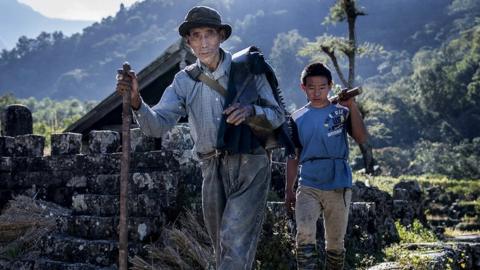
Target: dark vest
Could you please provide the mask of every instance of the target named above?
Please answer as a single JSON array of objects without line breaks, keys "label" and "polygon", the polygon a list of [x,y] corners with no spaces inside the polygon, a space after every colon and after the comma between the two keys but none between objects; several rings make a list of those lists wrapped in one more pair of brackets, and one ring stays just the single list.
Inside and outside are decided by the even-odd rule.
[{"label": "dark vest", "polygon": [[[252,46],[245,49],[233,55],[229,76],[228,91],[225,102],[225,109],[235,101],[244,104],[248,104],[264,106],[264,102],[259,95],[259,89],[257,89],[254,78],[255,75],[265,74],[266,77],[273,91],[273,94],[280,107],[286,112],[275,75],[272,68],[265,61],[262,54],[257,48]],[[258,130],[254,133],[249,125],[243,123],[237,126],[227,123],[226,120],[227,116],[223,114],[220,124],[219,131],[217,135],[217,149],[227,151],[232,154],[239,153],[252,153],[255,149],[266,146],[268,134],[273,135],[278,147],[285,147],[287,156],[294,154],[294,147],[289,135],[288,125],[285,123],[280,127],[265,134],[259,134]],[[198,80],[194,75],[193,79]]]},{"label": "dark vest", "polygon": [[[237,102],[244,104],[253,104],[260,105],[258,92],[253,76],[245,62],[239,62],[238,59],[232,58],[232,60],[229,77],[228,90],[228,94],[225,101],[225,108],[231,105],[237,95],[239,95]],[[226,120],[227,116],[223,115],[220,124],[219,131],[217,137],[217,148],[221,150],[225,150],[231,153],[250,153],[259,147],[263,146],[261,141],[253,134],[251,129],[247,124],[243,123],[237,126],[227,123]]]}]

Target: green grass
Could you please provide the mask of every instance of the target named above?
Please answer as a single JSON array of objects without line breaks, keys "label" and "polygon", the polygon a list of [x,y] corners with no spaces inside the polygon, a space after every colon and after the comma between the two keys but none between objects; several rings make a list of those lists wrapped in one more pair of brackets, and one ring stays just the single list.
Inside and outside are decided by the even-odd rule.
[{"label": "green grass", "polygon": [[354,173],[353,179],[367,183],[372,186],[377,186],[378,188],[391,194],[393,193],[393,187],[398,183],[402,181],[409,181],[414,180],[418,182],[422,188],[437,186],[444,188],[446,192],[451,192],[465,195],[466,196],[480,194],[480,181],[473,179],[454,179],[441,175],[433,175],[429,174],[416,176],[412,175],[406,175],[398,177],[384,176],[377,176],[371,177],[358,173]]},{"label": "green grass", "polygon": [[423,256],[417,252],[413,252],[397,244],[392,246],[385,249],[385,253],[387,261],[394,261],[398,263],[402,266],[402,269],[429,269],[429,264],[430,260],[424,256]]},{"label": "green grass", "polygon": [[429,269],[430,258],[422,253],[422,251],[436,251],[430,248],[421,250],[421,248],[414,251],[408,249],[404,244],[416,243],[437,242],[438,240],[434,233],[426,228],[416,219],[411,226],[403,226],[397,221],[395,224],[400,237],[400,243],[384,248],[385,258],[388,261],[393,261],[397,262],[406,269]]},{"label": "green grass", "polygon": [[472,205],[476,207],[474,208],[480,209],[479,206],[480,208],[480,202],[479,200],[471,201],[462,201],[464,200],[458,202],[460,203],[457,203],[461,206],[468,206]]},{"label": "green grass", "polygon": [[406,243],[418,243],[433,242],[437,242],[438,239],[433,232],[423,226],[418,220],[414,220],[413,224],[409,226],[405,226],[401,225],[399,221],[395,222],[396,227],[399,234],[401,244]]},{"label": "green grass", "polygon": [[474,231],[466,231],[458,230],[454,228],[445,228],[444,236],[448,238],[454,238],[458,236],[470,235],[475,234],[480,235],[480,230]]}]

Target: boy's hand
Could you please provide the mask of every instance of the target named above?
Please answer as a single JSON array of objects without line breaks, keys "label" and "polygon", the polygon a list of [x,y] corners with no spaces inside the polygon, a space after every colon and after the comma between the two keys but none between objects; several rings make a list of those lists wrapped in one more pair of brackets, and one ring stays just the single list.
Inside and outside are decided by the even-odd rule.
[{"label": "boy's hand", "polygon": [[348,98],[350,99],[342,100],[344,99],[343,96],[347,94],[346,93],[348,89],[343,89],[338,95],[340,101],[339,102],[340,105],[350,108],[355,101],[355,99],[354,97]]},{"label": "boy's hand", "polygon": [[289,190],[285,190],[285,205],[287,212],[289,215],[292,214],[295,207],[296,197],[295,191],[287,189]]}]

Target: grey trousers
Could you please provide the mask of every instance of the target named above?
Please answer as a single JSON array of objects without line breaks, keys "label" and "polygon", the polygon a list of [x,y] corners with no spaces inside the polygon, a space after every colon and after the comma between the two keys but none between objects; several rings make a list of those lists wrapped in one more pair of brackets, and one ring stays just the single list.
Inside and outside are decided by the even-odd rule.
[{"label": "grey trousers", "polygon": [[258,153],[250,154],[223,155],[200,161],[203,176],[202,193],[202,202],[204,221],[213,244],[216,258],[216,268],[222,270],[231,269],[236,270],[251,269],[255,255],[258,240],[265,214],[266,202],[271,177],[270,160],[265,150],[259,149]]}]

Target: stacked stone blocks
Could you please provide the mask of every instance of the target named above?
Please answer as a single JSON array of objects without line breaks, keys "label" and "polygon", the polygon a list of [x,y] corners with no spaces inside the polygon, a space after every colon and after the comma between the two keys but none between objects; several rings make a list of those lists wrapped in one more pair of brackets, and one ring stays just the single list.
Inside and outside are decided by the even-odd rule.
[{"label": "stacked stone blocks", "polygon": [[[20,194],[53,202],[73,210],[72,215],[64,220],[59,220],[58,232],[42,240],[40,244],[41,259],[34,261],[21,261],[7,264],[0,262],[0,269],[115,269],[118,255],[119,192],[120,170],[120,133],[113,131],[92,131],[84,139],[82,134],[70,133],[51,134],[51,155],[44,155],[45,138],[37,135],[8,133],[1,131],[9,136],[0,136],[0,209],[6,206],[7,201]],[[128,231],[130,256],[145,253],[141,246],[156,240],[167,222],[172,222],[179,210],[185,206],[178,198],[179,189],[187,193],[198,194],[200,175],[194,164],[181,165],[176,158],[185,155],[168,150],[154,151],[155,141],[145,136],[137,128],[131,131],[132,150],[128,205],[129,217]],[[2,117],[2,126],[13,126],[4,122],[11,118],[20,121],[18,115],[25,116],[24,108],[20,107],[22,113],[10,118]],[[178,183],[188,183],[189,187],[180,187]],[[190,172],[184,168],[193,168]],[[15,112],[15,107],[8,112]],[[86,148],[82,141],[87,141]]]}]

